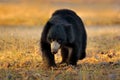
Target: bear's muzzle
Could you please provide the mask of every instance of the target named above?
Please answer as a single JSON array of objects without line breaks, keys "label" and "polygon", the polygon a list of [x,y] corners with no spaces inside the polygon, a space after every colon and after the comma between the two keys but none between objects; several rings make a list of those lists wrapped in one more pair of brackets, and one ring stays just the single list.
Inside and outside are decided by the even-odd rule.
[{"label": "bear's muzzle", "polygon": [[56,41],[52,41],[51,46],[51,52],[54,54],[56,54],[58,51],[60,47],[60,44]]}]

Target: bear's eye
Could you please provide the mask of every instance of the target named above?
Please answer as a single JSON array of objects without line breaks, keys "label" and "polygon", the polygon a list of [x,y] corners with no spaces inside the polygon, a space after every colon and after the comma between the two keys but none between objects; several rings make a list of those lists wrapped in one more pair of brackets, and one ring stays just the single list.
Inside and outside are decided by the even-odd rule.
[{"label": "bear's eye", "polygon": [[62,43],[62,40],[60,39],[59,38],[58,43]]},{"label": "bear's eye", "polygon": [[48,40],[51,42],[54,40],[50,37],[48,37]]},{"label": "bear's eye", "polygon": [[50,36],[49,38],[48,36],[48,40],[51,40]]}]

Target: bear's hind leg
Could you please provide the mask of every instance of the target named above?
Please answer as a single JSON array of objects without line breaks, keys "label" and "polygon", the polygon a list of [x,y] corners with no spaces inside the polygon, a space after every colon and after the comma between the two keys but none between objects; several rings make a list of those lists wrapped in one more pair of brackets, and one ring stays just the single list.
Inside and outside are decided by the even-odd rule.
[{"label": "bear's hind leg", "polygon": [[67,63],[68,57],[69,52],[67,48],[61,48],[61,52],[62,60],[60,64],[65,63]]},{"label": "bear's hind leg", "polygon": [[85,32],[83,37],[82,35],[82,44],[81,42],[82,46],[81,48],[79,60],[81,60],[85,58],[86,56],[86,50],[87,40],[87,36]]},{"label": "bear's hind leg", "polygon": [[79,60],[81,60],[85,58],[86,56],[86,51],[84,50],[79,54],[81,54],[79,58]]}]

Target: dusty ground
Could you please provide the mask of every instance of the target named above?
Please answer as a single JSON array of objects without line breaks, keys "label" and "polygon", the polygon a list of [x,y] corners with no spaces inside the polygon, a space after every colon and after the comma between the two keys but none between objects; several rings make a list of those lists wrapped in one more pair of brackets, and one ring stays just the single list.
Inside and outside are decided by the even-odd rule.
[{"label": "dusty ground", "polygon": [[[48,70],[43,69],[39,48],[39,41],[40,35],[42,28],[40,27],[9,27],[3,26],[5,27],[0,27],[0,80],[119,80],[120,78],[120,36],[119,31],[120,33],[120,29],[119,25],[117,26],[101,26],[93,27],[95,26],[86,27],[87,32],[88,36],[87,55],[87,56],[84,60],[78,61],[78,64],[75,68],[74,66],[58,65],[58,67],[56,69]],[[59,52],[56,56],[56,63],[60,62],[61,58]]]}]

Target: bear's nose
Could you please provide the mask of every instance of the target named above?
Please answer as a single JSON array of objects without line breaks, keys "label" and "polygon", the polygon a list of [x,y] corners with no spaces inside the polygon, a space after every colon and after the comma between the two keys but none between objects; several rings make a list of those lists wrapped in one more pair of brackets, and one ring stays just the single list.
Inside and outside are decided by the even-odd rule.
[{"label": "bear's nose", "polygon": [[51,49],[51,53],[53,54],[56,54],[57,52],[57,50],[53,49]]}]

